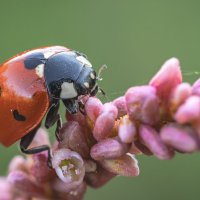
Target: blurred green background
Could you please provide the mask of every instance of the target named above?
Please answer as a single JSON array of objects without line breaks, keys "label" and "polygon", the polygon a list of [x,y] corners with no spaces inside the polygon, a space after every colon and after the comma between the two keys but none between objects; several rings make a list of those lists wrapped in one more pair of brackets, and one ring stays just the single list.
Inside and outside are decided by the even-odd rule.
[{"label": "blurred green background", "polygon": [[[159,68],[162,63],[167,59],[174,56],[180,58],[184,80],[192,83],[196,79],[199,77],[200,65],[200,47],[199,43],[200,39],[200,1],[196,0],[188,0],[184,1],[180,0],[125,0],[121,1],[117,0],[86,0],[82,1],[74,0],[28,0],[0,0],[0,62],[2,62],[15,54],[28,49],[48,45],[63,45],[85,53],[93,64],[97,70],[103,64],[107,64],[108,70],[103,74],[104,80],[100,83],[102,88],[106,91],[108,98],[112,99],[123,94],[127,88],[133,85],[138,85],[145,84]],[[89,189],[86,196],[86,200],[94,200],[110,199],[121,200],[122,198],[127,200],[136,199],[143,200],[147,199],[152,200],[160,200],[179,199],[183,200],[194,199],[199,199],[200,171],[200,163],[199,154],[191,155],[178,155],[171,161],[160,161],[156,158],[143,156],[138,157],[141,170],[140,176],[136,178],[126,178],[118,177],[102,188],[97,190]],[[0,146],[0,175],[4,175],[9,161],[13,155],[19,153],[17,145],[7,149]]]}]

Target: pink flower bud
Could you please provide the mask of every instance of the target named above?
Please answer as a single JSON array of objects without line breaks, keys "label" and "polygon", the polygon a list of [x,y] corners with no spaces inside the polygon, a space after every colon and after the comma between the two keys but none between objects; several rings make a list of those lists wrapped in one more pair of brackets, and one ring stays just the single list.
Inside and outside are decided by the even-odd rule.
[{"label": "pink flower bud", "polygon": [[108,138],[99,142],[92,147],[91,150],[90,154],[93,159],[95,160],[99,160],[115,158],[119,157],[125,154],[128,150],[127,145],[122,145],[122,143],[121,143],[115,139],[109,138]]},{"label": "pink flower bud", "polygon": [[43,145],[50,145],[50,143],[47,130],[44,128],[39,128],[33,140],[29,146],[29,148],[37,147]]},{"label": "pink flower bud", "polygon": [[192,93],[195,95],[200,96],[200,79],[199,79],[193,84],[192,89]]},{"label": "pink flower bud", "polygon": [[6,179],[7,178],[1,178],[0,176],[0,200],[10,200],[14,199],[12,188],[10,184]]},{"label": "pink flower bud", "polygon": [[101,115],[103,113],[112,114],[113,118],[117,118],[118,112],[117,107],[111,102],[107,103],[105,103],[102,108]]},{"label": "pink flower bud", "polygon": [[117,107],[118,111],[118,118],[119,118],[127,114],[127,110],[125,97],[124,96],[120,96],[122,97],[119,97],[113,101],[113,104]]},{"label": "pink flower bud", "polygon": [[71,185],[65,183],[59,180],[57,180],[53,183],[52,188],[53,186],[53,192],[52,196],[54,196],[50,199],[61,200],[82,200],[86,191],[87,186],[86,185],[83,181],[81,184],[74,186],[76,187],[71,187]]},{"label": "pink flower bud", "polygon": [[158,97],[159,97],[165,106],[167,106],[169,99],[170,96],[175,87],[182,82],[182,75],[180,69],[179,60],[176,58],[171,58],[165,62],[161,68],[157,73],[151,80],[148,84],[156,88]]},{"label": "pink flower bud", "polygon": [[49,181],[52,177],[54,171],[48,167],[47,163],[48,159],[48,155],[47,152],[43,152],[35,154],[34,154],[29,157],[28,160],[30,164],[29,165],[29,172],[34,176],[36,181],[39,183],[45,183],[49,182]]},{"label": "pink flower bud", "polygon": [[102,108],[101,114],[98,117],[96,121],[94,126],[93,133],[94,138],[98,141],[106,138],[110,135],[113,128],[114,128],[115,122],[116,117],[117,119],[118,111],[116,107],[113,103],[105,103]]},{"label": "pink flower bud", "polygon": [[45,197],[45,190],[39,185],[34,181],[33,177],[32,177],[25,173],[21,171],[12,171],[14,172],[10,172],[10,174],[8,176],[8,180],[9,182],[19,193],[33,197]]},{"label": "pink flower bud", "polygon": [[100,161],[101,166],[105,169],[112,173],[123,176],[137,176],[139,175],[139,171],[138,162],[134,157],[133,155],[129,154],[128,154],[116,159],[109,159]]},{"label": "pink flower bud", "polygon": [[151,151],[154,155],[160,159],[170,159],[172,158],[174,154],[164,143],[161,139],[157,132],[152,128],[149,126],[145,125],[141,125],[140,130],[140,138],[143,144],[147,146]]},{"label": "pink flower bud", "polygon": [[118,134],[120,139],[123,143],[132,143],[137,132],[134,122],[130,120],[128,116],[123,116],[125,117],[121,118],[118,130]]},{"label": "pink flower bud", "polygon": [[114,127],[115,123],[115,118],[112,113],[104,113],[100,114],[95,123],[94,129],[93,130],[93,134],[94,138],[98,141],[102,140],[108,137],[111,133],[111,132]]},{"label": "pink flower bud", "polygon": [[188,98],[185,103],[181,105],[175,114],[175,116],[174,117],[177,122],[182,124],[185,123],[186,123],[199,120],[200,116],[200,97],[196,96],[192,96]]},{"label": "pink flower bud", "polygon": [[101,112],[103,105],[102,103],[98,98],[94,97],[90,97],[85,104],[85,110],[87,115],[93,123],[94,122],[95,122],[97,118]]},{"label": "pink flower bud", "polygon": [[144,123],[152,125],[158,122],[159,118],[159,101],[156,95],[156,91],[154,87],[148,86],[139,86],[137,87],[133,87],[129,89],[128,90],[125,95],[126,102],[128,111],[128,114],[131,120],[138,120]]},{"label": "pink flower bud", "polygon": [[116,175],[110,172],[109,172],[101,167],[99,165],[96,172],[86,173],[85,178],[86,183],[90,186],[94,188],[98,188],[101,187],[109,181],[114,177],[116,176]]},{"label": "pink flower bud", "polygon": [[65,148],[61,149],[60,149],[54,152],[52,160],[52,164],[59,178],[64,182],[70,185],[79,185],[83,180],[85,174],[85,170],[84,163],[80,155],[79,154],[68,149],[63,149]]},{"label": "pink flower bud", "polygon": [[186,126],[180,126],[176,124],[167,124],[169,125],[165,125],[161,130],[160,135],[161,133],[161,138],[165,143],[179,151],[184,152],[193,152],[199,149],[199,140],[196,135],[195,131],[191,128]]},{"label": "pink flower bud", "polygon": [[172,112],[176,111],[177,107],[184,103],[187,98],[192,94],[192,89],[190,85],[191,84],[186,83],[182,83],[178,85],[173,92],[170,100],[171,108]]},{"label": "pink flower bud", "polygon": [[8,170],[9,172],[13,171],[18,170],[26,172],[28,171],[28,168],[26,160],[22,157],[22,156],[18,155],[14,157],[11,161],[9,165],[9,170]]},{"label": "pink flower bud", "polygon": [[89,147],[88,147],[85,135],[82,129],[78,123],[79,122],[73,121],[71,121],[64,124],[60,131],[59,136],[61,140],[59,144],[59,148],[68,148],[78,153],[84,158],[88,158],[89,156]]}]

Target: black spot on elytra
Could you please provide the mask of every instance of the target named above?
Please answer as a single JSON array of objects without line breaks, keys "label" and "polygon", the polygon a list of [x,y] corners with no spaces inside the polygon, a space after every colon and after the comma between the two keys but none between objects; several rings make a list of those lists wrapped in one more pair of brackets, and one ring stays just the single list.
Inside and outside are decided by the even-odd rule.
[{"label": "black spot on elytra", "polygon": [[13,110],[12,112],[15,119],[15,120],[20,121],[25,121],[26,119],[26,117],[19,113],[18,110]]},{"label": "black spot on elytra", "polygon": [[36,68],[39,64],[44,64],[46,60],[44,57],[44,54],[39,52],[35,52],[37,53],[32,53],[32,54],[27,56],[24,61],[24,64],[27,69],[32,69]]}]

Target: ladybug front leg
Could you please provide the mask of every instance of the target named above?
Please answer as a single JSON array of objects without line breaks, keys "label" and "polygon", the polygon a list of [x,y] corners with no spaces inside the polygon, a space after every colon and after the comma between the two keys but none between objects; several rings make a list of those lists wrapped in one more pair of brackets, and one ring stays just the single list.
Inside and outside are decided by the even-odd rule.
[{"label": "ladybug front leg", "polygon": [[45,122],[45,126],[46,128],[50,128],[52,126],[60,119],[60,115],[58,114],[59,108],[59,100],[54,102],[53,103],[52,101],[51,106],[48,111]]},{"label": "ladybug front leg", "polygon": [[47,145],[43,145],[36,147],[35,147],[28,149],[29,146],[33,140],[34,136],[36,135],[37,131],[40,126],[40,125],[34,129],[29,133],[22,138],[20,142],[20,148],[23,153],[28,154],[34,154],[39,153],[44,151],[48,151],[48,163],[47,163],[50,168],[52,168],[51,158],[51,154],[50,147]]}]

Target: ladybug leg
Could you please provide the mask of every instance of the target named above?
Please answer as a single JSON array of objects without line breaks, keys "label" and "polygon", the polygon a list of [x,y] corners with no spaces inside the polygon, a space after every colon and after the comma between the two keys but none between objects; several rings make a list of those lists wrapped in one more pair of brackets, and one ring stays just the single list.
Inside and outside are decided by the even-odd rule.
[{"label": "ladybug leg", "polygon": [[37,127],[28,134],[23,137],[20,142],[20,148],[23,153],[28,154],[34,154],[39,153],[44,151],[48,151],[48,163],[47,163],[50,168],[52,168],[51,158],[51,154],[50,147],[47,145],[43,145],[36,147],[35,147],[28,149],[28,147],[31,143],[33,139],[36,134],[38,129],[41,126],[39,126]]},{"label": "ladybug leg", "polygon": [[47,114],[45,122],[45,127],[48,128],[52,126],[59,120],[60,120],[60,115],[58,114],[59,106],[59,101],[54,102],[52,103],[50,108]]},{"label": "ladybug leg", "polygon": [[85,110],[85,106],[83,102],[81,100],[78,104],[79,106],[79,110],[84,116],[86,114]]},{"label": "ladybug leg", "polygon": [[78,111],[79,107],[77,101],[77,99],[64,99],[62,100],[66,108],[69,112],[69,113],[74,114],[76,114]]},{"label": "ladybug leg", "polygon": [[62,126],[62,120],[59,114],[59,119],[57,120],[57,124],[55,132],[55,134],[57,141],[61,141],[60,136],[59,137],[60,130]]}]

